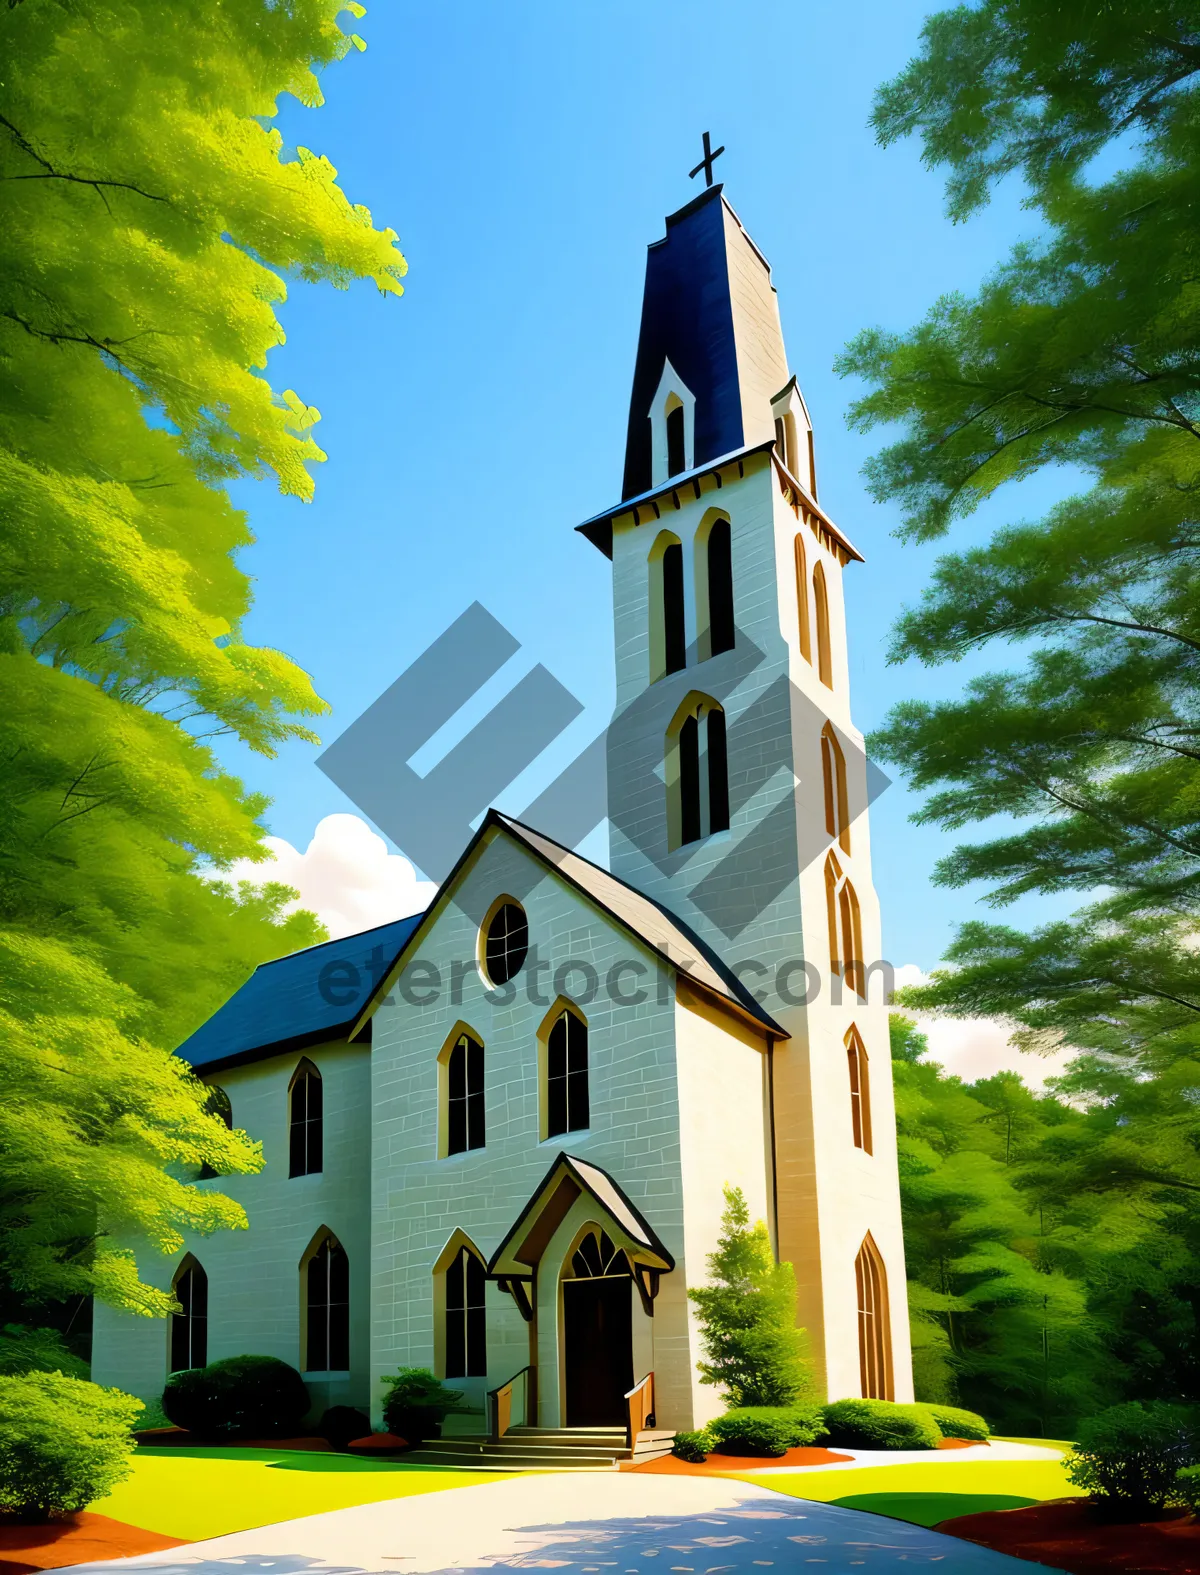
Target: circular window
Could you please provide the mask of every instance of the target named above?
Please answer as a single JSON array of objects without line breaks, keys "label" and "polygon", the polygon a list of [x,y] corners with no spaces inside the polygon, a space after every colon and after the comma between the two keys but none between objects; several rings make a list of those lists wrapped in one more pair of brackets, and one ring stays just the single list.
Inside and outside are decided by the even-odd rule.
[{"label": "circular window", "polygon": [[528,924],[523,910],[514,903],[505,903],[495,912],[488,925],[485,937],[484,952],[485,970],[489,980],[496,985],[503,985],[513,978],[524,964],[528,951]]}]

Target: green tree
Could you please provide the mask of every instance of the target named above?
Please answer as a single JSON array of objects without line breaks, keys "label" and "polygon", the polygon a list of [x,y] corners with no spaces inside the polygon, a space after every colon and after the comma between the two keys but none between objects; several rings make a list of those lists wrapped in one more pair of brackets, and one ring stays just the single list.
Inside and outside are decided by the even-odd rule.
[{"label": "green tree", "polygon": [[276,313],[289,277],[343,285],[360,278],[396,294],[404,265],[393,236],[344,196],[328,161],[301,148],[290,154],[271,123],[281,94],[320,104],[319,74],[359,41],[338,26],[339,0],[152,3],[148,0],[26,0],[0,11],[0,905],[0,1300],[22,1307],[93,1293],[141,1313],[163,1314],[171,1300],[142,1282],[118,1235],[174,1251],[181,1233],[244,1225],[242,1210],[221,1193],[189,1185],[200,1164],[226,1174],[258,1167],[258,1147],[204,1111],[204,1089],[168,1052],[260,962],[320,937],[312,915],[281,916],[292,893],[278,884],[237,892],[210,876],[240,857],[261,858],[265,799],[248,793],[212,752],[219,735],[269,756],[324,709],[306,676],[284,657],[243,639],[251,586],[238,557],[253,537],[224,487],[234,477],[273,475],[283,492],[310,497],[316,413],[290,390],[278,395],[263,374],[270,351],[284,339]]},{"label": "green tree", "polygon": [[688,1290],[689,1298],[696,1304],[707,1361],[698,1364],[702,1382],[719,1387],[730,1407],[783,1406],[811,1396],[813,1387],[805,1333],[796,1326],[796,1287],[792,1264],[775,1260],[766,1224],[760,1221],[751,1226],[748,1204],[740,1188],[724,1187],[725,1207],[717,1250],[708,1256],[709,1286]]},{"label": "green tree", "polygon": [[[895,423],[902,432],[869,466],[875,495],[901,503],[908,540],[937,539],[1004,485],[1047,468],[1072,466],[1086,485],[1038,520],[1010,525],[941,559],[921,603],[898,621],[891,656],[930,664],[957,660],[980,647],[1024,649],[1021,666],[973,678],[959,700],[901,704],[873,743],[929,795],[917,818],[954,830],[1000,817],[1031,823],[958,848],[937,866],[936,880],[955,887],[982,880],[996,905],[1028,892],[1106,894],[1070,924],[1051,925],[1028,937],[988,923],[966,926],[946,959],[955,966],[905,1000],[971,1016],[982,998],[1031,1030],[1122,1056],[1195,1054],[1200,1030],[1200,953],[1193,944],[1200,879],[1200,520],[1200,318],[1195,309],[1194,258],[1200,227],[1194,196],[1200,176],[1200,18],[1185,0],[1137,0],[1126,5],[985,0],[931,16],[916,60],[879,94],[873,120],[882,143],[919,133],[927,163],[947,169],[951,215],[966,218],[1005,174],[1020,174],[1045,225],[1040,240],[1019,246],[973,298],[946,296],[910,334],[866,331],[847,350],[840,367],[871,385],[853,412],[859,429]],[[1108,175],[1093,160],[1108,149],[1125,166]]]}]

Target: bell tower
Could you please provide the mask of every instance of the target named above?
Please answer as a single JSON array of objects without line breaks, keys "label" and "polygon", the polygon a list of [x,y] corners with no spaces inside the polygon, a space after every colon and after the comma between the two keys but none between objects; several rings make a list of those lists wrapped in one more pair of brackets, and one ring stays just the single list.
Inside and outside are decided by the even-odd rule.
[{"label": "bell tower", "polygon": [[674,914],[729,967],[787,1033],[771,1050],[767,1081],[774,1157],[774,1238],[779,1256],[796,1266],[799,1322],[808,1329],[818,1372],[828,1395],[911,1399],[911,1368],[880,924],[870,867],[868,763],[850,713],[842,574],[862,557],[818,502],[812,423],[789,365],[770,268],[717,184],[666,220],[666,237],[650,245],[630,408],[621,503],[578,528],[612,559],[617,698],[607,742],[611,869]]}]

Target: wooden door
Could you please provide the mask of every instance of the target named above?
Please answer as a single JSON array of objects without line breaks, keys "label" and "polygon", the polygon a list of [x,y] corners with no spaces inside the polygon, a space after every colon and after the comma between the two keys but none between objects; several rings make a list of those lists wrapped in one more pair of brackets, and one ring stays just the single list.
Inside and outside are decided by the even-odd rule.
[{"label": "wooden door", "polygon": [[567,1427],[617,1426],[626,1424],[625,1394],[632,1388],[632,1281],[626,1276],[563,1280]]}]

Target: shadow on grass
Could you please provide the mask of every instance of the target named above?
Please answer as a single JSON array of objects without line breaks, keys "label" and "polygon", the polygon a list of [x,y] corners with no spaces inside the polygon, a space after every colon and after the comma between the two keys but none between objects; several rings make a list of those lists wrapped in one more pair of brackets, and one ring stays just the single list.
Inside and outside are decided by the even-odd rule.
[{"label": "shadow on grass", "polygon": [[292,1471],[323,1473],[433,1472],[451,1470],[455,1468],[411,1464],[402,1460],[388,1461],[315,1451],[293,1451],[213,1445],[192,1447],[178,1446],[159,1448],[140,1446],[137,1454],[154,1458],[233,1461],[263,1463],[273,1468]]},{"label": "shadow on grass", "polygon": [[897,1493],[874,1493],[845,1496],[832,1501],[839,1507],[865,1511],[929,1528],[951,1518],[980,1513],[1029,1507],[1039,1502],[1033,1499],[1010,1495],[955,1493]]}]

